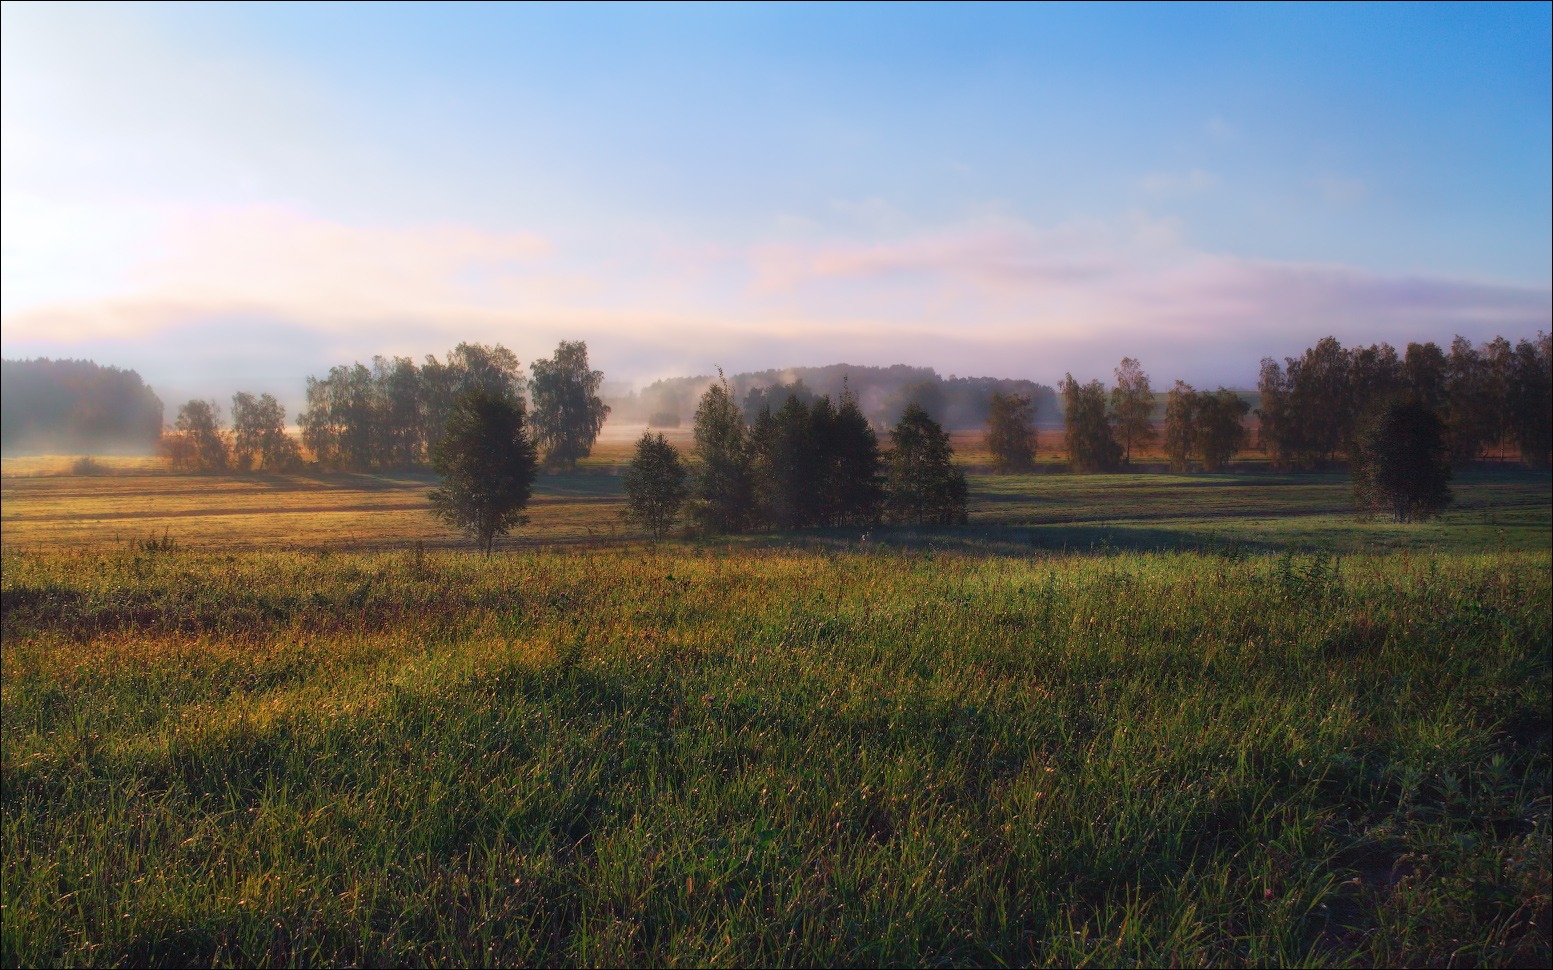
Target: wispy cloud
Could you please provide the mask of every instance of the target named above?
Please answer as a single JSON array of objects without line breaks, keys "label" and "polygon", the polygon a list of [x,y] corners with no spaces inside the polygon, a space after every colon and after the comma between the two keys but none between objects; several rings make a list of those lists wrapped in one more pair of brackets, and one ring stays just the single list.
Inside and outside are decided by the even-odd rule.
[{"label": "wispy cloud", "polygon": [[526,357],[547,352],[557,339],[587,339],[600,365],[619,378],[832,361],[927,363],[945,370],[1054,380],[1064,372],[1103,377],[1122,354],[1141,357],[1159,378],[1246,384],[1260,356],[1294,353],[1330,332],[1347,343],[1530,335],[1550,326],[1550,290],[1491,281],[1372,273],[1351,267],[1248,259],[1203,251],[1188,244],[1176,225],[1141,213],[1116,222],[1088,221],[1044,228],[1009,219],[981,221],[872,242],[843,237],[738,248],[681,241],[583,255],[535,233],[488,233],[467,226],[371,227],[345,225],[281,208],[215,210],[174,220],[124,292],[109,298],[45,304],[5,315],[6,354],[79,348],[145,364],[185,373],[199,354],[218,359],[239,333],[248,348],[272,343],[273,373],[296,347],[296,378],[330,362],[382,353],[435,353],[462,339],[503,341]]}]

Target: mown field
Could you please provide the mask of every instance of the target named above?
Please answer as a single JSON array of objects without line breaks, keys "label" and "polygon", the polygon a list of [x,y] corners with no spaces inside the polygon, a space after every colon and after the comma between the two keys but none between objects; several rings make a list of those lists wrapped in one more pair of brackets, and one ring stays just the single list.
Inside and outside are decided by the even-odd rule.
[{"label": "mown field", "polygon": [[7,474],[3,486],[0,961],[8,965],[566,964],[1540,965],[1550,958],[1550,701],[1553,665],[1549,477],[1485,472],[1458,481],[1459,506],[1438,525],[1354,523],[1340,476],[973,477],[972,526],[640,544],[617,525],[618,484],[603,459],[573,475],[546,478],[524,534],[488,561],[459,546],[422,511],[427,482],[412,476],[169,479],[153,473],[83,477]]}]

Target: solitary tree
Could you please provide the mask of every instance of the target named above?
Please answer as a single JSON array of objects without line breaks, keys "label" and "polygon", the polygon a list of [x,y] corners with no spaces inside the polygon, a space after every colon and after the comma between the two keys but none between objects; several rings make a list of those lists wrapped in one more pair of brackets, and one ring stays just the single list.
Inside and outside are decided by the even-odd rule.
[{"label": "solitary tree", "polygon": [[1431,518],[1453,499],[1448,484],[1452,468],[1445,426],[1434,411],[1412,400],[1400,400],[1383,406],[1361,434],[1352,463],[1352,481],[1355,504],[1361,513],[1387,512],[1399,523]]},{"label": "solitary tree", "polygon": [[586,343],[562,341],[551,359],[531,363],[532,381],[533,430],[536,443],[545,448],[545,464],[572,469],[578,459],[589,455],[610,409],[598,396],[604,373],[589,368]]},{"label": "solitary tree", "polygon": [[1115,440],[1108,415],[1105,387],[1097,380],[1081,386],[1068,373],[1060,386],[1064,401],[1065,436],[1072,470],[1078,472],[1114,471],[1122,456],[1122,450]]},{"label": "solitary tree", "polygon": [[1034,405],[1029,396],[1016,393],[1004,394],[994,391],[990,398],[988,423],[984,441],[991,454],[994,468],[1001,472],[1027,472],[1033,467],[1035,450]]},{"label": "solitary tree", "polygon": [[1123,449],[1123,462],[1130,464],[1132,447],[1136,445],[1141,448],[1157,438],[1152,422],[1155,403],[1148,377],[1135,358],[1124,358],[1115,370],[1116,383],[1111,392],[1111,414],[1114,420],[1114,427]]},{"label": "solitary tree", "polygon": [[484,554],[490,555],[496,536],[506,535],[512,527],[527,521],[523,512],[529,500],[537,471],[537,458],[525,428],[524,406],[520,398],[503,396],[478,387],[457,398],[433,454],[433,465],[443,480],[442,485],[429,493],[434,513],[454,527],[461,528],[473,536]]},{"label": "solitary tree", "polygon": [[632,461],[622,476],[627,502],[626,517],[645,528],[655,543],[671,529],[688,494],[687,473],[676,448],[660,433],[655,435],[645,432],[637,444]]},{"label": "solitary tree", "polygon": [[180,407],[172,433],[163,437],[162,450],[174,470],[206,473],[224,471],[228,465],[228,445],[221,421],[220,409],[213,401],[191,400]]},{"label": "solitary tree", "polygon": [[946,524],[962,524],[966,522],[968,489],[964,474],[951,465],[952,451],[946,431],[921,407],[915,403],[908,405],[900,421],[890,432],[893,448],[889,456],[888,496],[886,506],[890,519],[900,522]]}]

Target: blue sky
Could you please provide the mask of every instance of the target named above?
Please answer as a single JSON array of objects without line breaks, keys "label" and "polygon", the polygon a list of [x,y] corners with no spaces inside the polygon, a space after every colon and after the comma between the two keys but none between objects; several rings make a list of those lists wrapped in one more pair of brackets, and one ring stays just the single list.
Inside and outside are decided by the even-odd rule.
[{"label": "blue sky", "polygon": [[376,353],[439,354],[460,339],[503,341],[527,361],[566,339],[587,339],[596,364],[614,379],[831,362],[928,364],[949,372],[1037,378],[1107,376],[1122,354],[1140,357],[1156,383],[1249,384],[1260,356],[1293,354],[1330,332],[1346,342],[1530,335],[1549,328],[1553,255],[1553,80],[1550,5],[1030,6],[40,6],[6,3],[3,18],[3,353],[87,357],[137,368],[169,398],[250,388],[297,399],[304,374]]}]

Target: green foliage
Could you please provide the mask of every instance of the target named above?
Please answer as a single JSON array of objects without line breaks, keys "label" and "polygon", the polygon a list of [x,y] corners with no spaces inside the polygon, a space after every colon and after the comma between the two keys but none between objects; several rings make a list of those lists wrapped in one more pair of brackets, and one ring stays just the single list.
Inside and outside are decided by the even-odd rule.
[{"label": "green foliage", "polygon": [[1548,333],[1540,333],[1536,341],[1521,340],[1515,346],[1506,382],[1506,404],[1510,422],[1509,434],[1520,452],[1523,463],[1534,468],[1549,469],[1553,434],[1553,341]]},{"label": "green foliage", "polygon": [[229,461],[227,437],[221,423],[220,409],[214,401],[190,400],[181,406],[172,432],[164,434],[160,447],[172,470],[181,472],[210,473],[226,471]]},{"label": "green foliage", "polygon": [[[3,549],[4,640],[0,642],[0,856],[6,865],[0,959],[7,966],[275,965],[1346,966],[1546,965],[1549,851],[1550,553],[1355,556],[1178,554],[964,556],[940,553],[559,552],[490,557],[440,551],[383,553],[21,553]],[[1109,489],[1119,478],[1061,483]]]},{"label": "green foliage", "polygon": [[1215,392],[1201,394],[1197,403],[1197,415],[1195,425],[1195,440],[1205,471],[1216,472],[1223,469],[1231,457],[1243,448],[1248,436],[1242,420],[1250,411],[1250,405],[1234,391],[1221,387]]},{"label": "green foliage", "polygon": [[714,534],[739,533],[749,526],[753,510],[753,484],[751,466],[751,451],[744,422],[729,385],[719,371],[719,382],[709,385],[699,403],[695,418],[696,463],[694,473],[692,514],[703,529]]},{"label": "green foliage", "polygon": [[1167,394],[1164,433],[1164,447],[1172,472],[1188,472],[1196,441],[1196,421],[1198,413],[1198,394],[1192,386],[1178,380],[1172,390]]},{"label": "green foliage", "polygon": [[884,464],[876,434],[863,412],[857,399],[844,384],[839,406],[830,411],[828,397],[822,399],[827,406],[825,412],[816,411],[816,433],[821,441],[821,481],[825,496],[823,520],[828,525],[870,525],[879,521],[886,495],[883,476]]},{"label": "green foliage", "polygon": [[1361,435],[1351,469],[1355,505],[1364,515],[1379,511],[1390,514],[1397,522],[1422,521],[1437,515],[1453,498],[1448,484],[1451,476],[1450,457],[1443,423],[1433,411],[1416,402],[1402,399],[1383,408]]},{"label": "green foliage", "polygon": [[968,488],[964,474],[952,465],[952,451],[947,434],[923,409],[914,404],[908,406],[900,421],[891,431],[892,448],[888,460],[886,512],[892,521],[919,524],[957,525],[967,522]]},{"label": "green foliage", "polygon": [[988,422],[984,438],[985,446],[991,454],[993,467],[997,472],[1010,473],[1028,472],[1033,468],[1035,453],[1035,407],[1028,396],[994,392],[990,401]]},{"label": "green foliage", "polygon": [[517,357],[504,346],[459,343],[441,363],[431,354],[418,369],[409,357],[374,357],[371,369],[360,363],[333,367],[324,379],[309,377],[306,384],[307,406],[300,418],[303,444],[325,465],[359,471],[410,467],[420,464],[434,448],[460,395],[477,388],[498,396],[521,399],[522,375]]},{"label": "green foliage", "polygon": [[428,494],[435,514],[452,526],[465,530],[488,556],[497,537],[506,535],[512,527],[527,521],[523,512],[530,498],[537,471],[537,459],[525,427],[523,401],[476,388],[457,399],[434,453],[433,466],[444,481]]},{"label": "green foliage", "polygon": [[545,462],[547,466],[569,469],[575,467],[577,460],[588,456],[610,410],[597,395],[604,375],[589,367],[586,343],[562,341],[551,359],[531,363],[532,429],[536,443],[545,449]]},{"label": "green foliage", "polygon": [[1107,395],[1103,384],[1097,380],[1081,386],[1068,373],[1059,387],[1064,403],[1065,441],[1069,455],[1070,471],[1084,473],[1115,471],[1123,457],[1122,449],[1115,439],[1107,407]]},{"label": "green foliage", "polygon": [[662,539],[672,527],[689,492],[687,471],[681,462],[678,451],[661,433],[655,436],[645,432],[637,444],[633,458],[621,477],[626,500],[626,517],[642,526],[655,542]]},{"label": "green foliage", "polygon": [[232,466],[238,470],[289,471],[301,464],[301,455],[296,443],[285,430],[285,410],[273,396],[267,393],[257,398],[246,392],[237,392],[232,398]]},{"label": "green foliage", "polygon": [[796,393],[789,396],[774,415],[764,403],[749,434],[755,520],[783,531],[814,526],[867,525],[878,521],[884,496],[881,471],[883,464],[875,434],[852,394],[844,392],[840,406],[833,405],[828,395],[806,401]]},{"label": "green foliage", "polygon": [[1116,383],[1110,394],[1111,416],[1114,421],[1114,432],[1121,440],[1124,463],[1130,464],[1132,447],[1136,445],[1141,448],[1158,438],[1152,420],[1155,404],[1154,396],[1147,376],[1136,359],[1124,357],[1115,372]]}]

